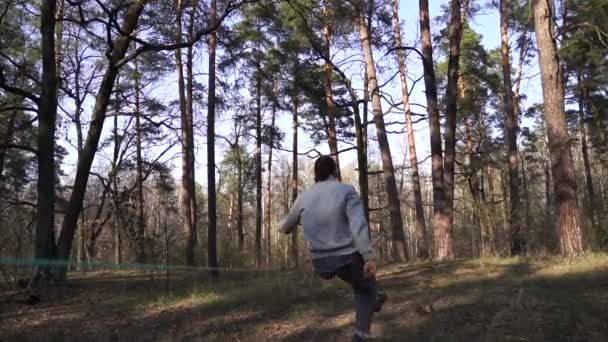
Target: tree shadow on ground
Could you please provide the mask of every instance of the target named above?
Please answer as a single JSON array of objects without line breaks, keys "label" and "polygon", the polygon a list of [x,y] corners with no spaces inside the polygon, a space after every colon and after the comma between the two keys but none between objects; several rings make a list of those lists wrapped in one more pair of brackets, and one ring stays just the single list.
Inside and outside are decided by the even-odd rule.
[{"label": "tree shadow on ground", "polygon": [[[0,322],[0,341],[292,341],[348,341],[352,330],[352,297],[348,288],[337,282],[327,282],[290,275],[282,278],[234,279],[212,286],[205,283],[194,289],[190,281],[159,304],[157,310],[144,311],[160,299],[158,295],[142,294],[138,287],[126,287],[123,294],[111,286],[94,287],[94,281],[85,286],[76,282],[71,289],[64,290],[64,298],[36,309],[55,317],[42,323],[33,320],[12,328]],[[391,298],[382,312],[375,319],[374,330],[381,341],[604,341],[608,333],[608,270],[605,266],[592,270],[560,272],[544,272],[545,264],[523,259],[509,263],[460,260],[449,263],[394,266],[379,281]],[[97,290],[99,296],[89,303],[82,299]],[[19,314],[18,309],[1,315],[0,319]],[[20,312],[24,319],[33,316],[31,312]],[[202,293],[202,298],[193,297],[192,291]]]},{"label": "tree shadow on ground", "polygon": [[468,261],[457,261],[425,267],[404,267],[381,282],[391,298],[384,311],[376,317],[374,328],[380,337],[378,341],[575,341],[605,341],[608,334],[608,278],[608,269],[556,275],[537,274],[542,267],[527,261],[504,265],[493,265],[479,277],[481,271]]}]

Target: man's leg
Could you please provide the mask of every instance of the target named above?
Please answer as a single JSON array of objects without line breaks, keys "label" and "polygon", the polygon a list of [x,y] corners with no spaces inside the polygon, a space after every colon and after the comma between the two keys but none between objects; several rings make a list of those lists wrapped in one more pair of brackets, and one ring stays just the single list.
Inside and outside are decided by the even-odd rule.
[{"label": "man's leg", "polygon": [[336,271],[338,277],[352,286],[354,291],[355,307],[356,312],[355,321],[356,334],[364,336],[368,335],[370,332],[373,315],[377,308],[378,291],[375,278],[366,276],[363,271],[363,259],[359,253],[354,254],[352,263],[341,268]]}]

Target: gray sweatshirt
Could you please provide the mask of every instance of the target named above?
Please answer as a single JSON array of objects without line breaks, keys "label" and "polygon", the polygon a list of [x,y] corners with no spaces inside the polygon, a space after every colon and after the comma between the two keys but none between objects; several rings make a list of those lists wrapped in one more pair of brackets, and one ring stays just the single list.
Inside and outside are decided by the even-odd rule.
[{"label": "gray sweatshirt", "polygon": [[304,228],[304,236],[310,243],[312,258],[316,259],[334,256],[347,255],[358,251],[365,260],[373,259],[374,255],[369,235],[369,230],[361,200],[354,187],[342,183],[333,178],[316,183],[309,189],[298,196],[287,216],[283,221],[280,228],[283,233],[289,234],[298,224],[302,224]]}]

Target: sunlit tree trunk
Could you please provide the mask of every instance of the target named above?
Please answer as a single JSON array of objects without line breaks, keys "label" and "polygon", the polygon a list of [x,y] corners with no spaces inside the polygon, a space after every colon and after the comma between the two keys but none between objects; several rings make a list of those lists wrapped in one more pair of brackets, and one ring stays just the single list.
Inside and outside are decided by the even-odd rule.
[{"label": "sunlit tree trunk", "polygon": [[[524,161],[524,157],[520,155],[520,161],[522,173],[522,182],[524,194],[525,210],[526,216],[526,220],[529,228],[533,225],[533,221],[530,212],[530,196],[528,188],[528,180],[525,162]],[[530,228],[527,233],[530,234]]]},{"label": "sunlit tree trunk", "polygon": [[418,164],[412,117],[409,100],[409,92],[407,80],[407,73],[405,63],[405,54],[402,49],[401,30],[398,12],[399,8],[399,4],[398,0],[393,0],[393,11],[394,33],[395,45],[398,65],[399,69],[404,110],[405,116],[407,137],[410,157],[410,161],[412,185],[414,195],[416,240],[417,248],[417,257],[421,259],[425,259],[429,257],[428,250],[428,242],[423,207],[419,175]]},{"label": "sunlit tree trunk", "polygon": [[511,239],[511,254],[518,255],[525,252],[525,242],[521,226],[522,226],[521,204],[519,190],[519,167],[517,142],[518,118],[514,106],[511,77],[511,69],[508,26],[508,4],[506,0],[500,0],[500,19],[501,41],[501,56],[503,76],[503,100],[505,115],[504,135],[507,147],[507,153],[509,173],[509,187],[510,209],[509,216]]},{"label": "sunlit tree trunk", "polygon": [[430,142],[432,165],[433,204],[434,253],[436,258],[441,259],[440,255],[446,251],[445,247],[441,253],[439,247],[445,239],[440,239],[443,232],[449,231],[449,217],[446,212],[446,206],[442,147],[438,100],[434,66],[432,39],[430,28],[429,7],[428,0],[419,0],[420,20],[420,26],[422,46],[423,64],[428,116],[429,116]]},{"label": "sunlit tree trunk", "polygon": [[[209,74],[208,97],[207,136],[207,175],[208,197],[208,265],[212,269],[211,273],[213,277],[218,275],[217,244],[217,235],[216,231],[217,223],[216,192],[215,169],[215,111],[216,97],[215,92],[216,72],[215,68],[217,39],[217,32],[215,31],[209,35],[209,59],[208,70]],[[217,14],[217,0],[211,0],[210,15],[210,25],[215,25]]]},{"label": "sunlit tree trunk", "polygon": [[[337,179],[341,181],[341,176],[338,149],[336,123],[336,107],[334,103],[332,91],[332,67],[327,60],[324,65],[324,79],[325,101],[328,119],[328,142],[330,153],[336,162],[337,170]],[[329,58],[331,58],[331,46],[332,28],[333,12],[330,7],[331,6],[330,1],[324,0],[323,48],[325,55]]]},{"label": "sunlit tree trunk", "polygon": [[[181,127],[182,166],[181,189],[180,197],[181,203],[181,213],[183,225],[183,230],[186,237],[186,244],[185,248],[186,264],[192,267],[195,263],[194,254],[194,244],[193,225],[191,212],[190,199],[191,195],[188,178],[190,162],[188,131],[187,104],[185,89],[185,83],[183,71],[182,54],[181,49],[176,49],[175,54],[178,82],[179,106],[180,111]],[[182,42],[182,21],[184,4],[182,0],[177,0],[176,25],[176,43]]]},{"label": "sunlit tree trunk", "polygon": [[482,197],[480,188],[481,186],[478,175],[478,163],[475,159],[473,148],[473,140],[468,117],[463,118],[466,147],[466,156],[464,165],[466,172],[466,177],[473,200],[473,205],[475,210],[475,214],[478,220],[480,235],[480,255],[484,255],[487,254],[486,243],[487,241],[489,217],[488,217],[486,204]]},{"label": "sunlit tree trunk", "polygon": [[[513,95],[513,105],[515,113],[515,117],[519,118],[521,113],[520,92],[524,65],[530,44],[530,39],[527,30],[523,30],[521,38],[521,43],[519,53],[519,60],[516,73],[515,88]],[[526,182],[527,182],[524,167],[525,167],[522,155],[520,157],[520,161],[522,169],[522,173],[525,198],[526,208],[525,206],[526,214],[526,218],[525,222],[519,221],[522,223],[520,227],[523,229],[525,225],[527,234],[530,234],[531,228],[533,223],[530,219],[530,210],[529,195]],[[520,216],[521,214],[521,203],[520,205]]]},{"label": "sunlit tree trunk", "polygon": [[564,94],[562,78],[554,35],[553,18],[549,0],[533,0],[534,23],[539,53],[539,63],[543,88],[544,107],[551,162],[558,219],[557,224],[557,232],[560,254],[569,256],[581,254],[585,249],[577,197],[577,186],[567,128],[564,104]]},{"label": "sunlit tree trunk", "polygon": [[585,113],[587,107],[585,101],[584,87],[583,84],[584,80],[579,75],[578,80],[580,87],[578,106],[579,104],[579,135],[581,143],[581,147],[585,174],[585,183],[587,191],[587,196],[588,200],[587,203],[589,210],[589,212],[594,229],[598,234],[602,233],[598,215],[597,207],[599,207],[596,197],[591,166],[589,158],[588,143],[588,136],[589,128],[586,120]]},{"label": "sunlit tree trunk", "polygon": [[495,181],[494,172],[490,166],[486,161],[483,167],[484,168],[486,183],[487,181],[487,193],[482,199],[491,212],[492,222],[488,221],[487,240],[489,244],[488,249],[489,247],[488,253],[493,252],[497,250],[497,245],[495,237],[497,224],[496,213],[497,212],[495,204]]},{"label": "sunlit tree trunk", "polygon": [[[195,170],[194,137],[194,109],[193,111],[194,101],[193,95],[194,87],[194,45],[187,46],[186,56],[187,58],[186,72],[187,80],[186,99],[187,109],[188,151],[189,155],[188,160],[189,164],[188,171],[188,185],[190,208],[191,231],[189,234],[193,245],[196,246],[198,241],[197,224],[198,220],[197,216],[196,193]],[[194,36],[195,19],[198,6],[198,0],[190,1],[191,9],[188,26],[188,41],[194,41]]]},{"label": "sunlit tree trunk", "polygon": [[369,84],[371,96],[377,135],[380,151],[382,157],[383,173],[387,198],[387,203],[389,210],[392,236],[393,256],[394,260],[398,262],[406,261],[408,256],[407,248],[404,235],[401,209],[390,148],[388,141],[382,110],[380,92],[377,78],[376,69],[371,46],[371,39],[368,28],[361,14],[361,9],[359,8],[356,14],[357,15],[356,22],[358,27]]},{"label": "sunlit tree trunk", "polygon": [[462,33],[462,28],[461,7],[460,0],[451,0],[451,21],[449,27],[449,44],[448,73],[446,95],[446,118],[445,141],[444,175],[445,197],[446,203],[445,210],[448,221],[447,225],[439,227],[442,228],[435,232],[436,256],[438,260],[451,259],[454,257],[453,234],[453,215],[454,203],[456,140],[456,126],[458,107],[458,89],[459,73],[460,45]]}]

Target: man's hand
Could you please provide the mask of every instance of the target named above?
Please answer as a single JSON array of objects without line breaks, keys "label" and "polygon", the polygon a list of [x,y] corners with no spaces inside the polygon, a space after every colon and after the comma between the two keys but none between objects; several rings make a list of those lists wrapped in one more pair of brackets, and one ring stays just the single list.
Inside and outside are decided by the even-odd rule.
[{"label": "man's hand", "polygon": [[377,269],[376,261],[375,259],[371,259],[367,261],[365,261],[363,268],[364,273],[369,277],[375,277]]}]

